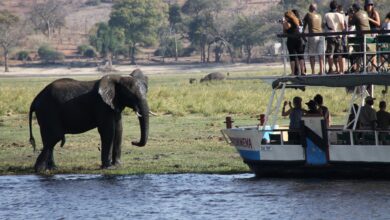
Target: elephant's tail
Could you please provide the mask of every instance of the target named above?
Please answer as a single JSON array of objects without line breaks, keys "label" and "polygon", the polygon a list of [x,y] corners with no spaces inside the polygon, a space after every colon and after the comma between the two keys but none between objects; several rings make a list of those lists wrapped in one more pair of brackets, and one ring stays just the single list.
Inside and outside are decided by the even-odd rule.
[{"label": "elephant's tail", "polygon": [[34,102],[33,102],[30,107],[29,116],[29,128],[30,136],[30,140],[29,140],[33,148],[33,149],[35,153],[36,147],[36,145],[35,140],[33,136],[32,129],[32,115],[35,110],[34,106]]}]

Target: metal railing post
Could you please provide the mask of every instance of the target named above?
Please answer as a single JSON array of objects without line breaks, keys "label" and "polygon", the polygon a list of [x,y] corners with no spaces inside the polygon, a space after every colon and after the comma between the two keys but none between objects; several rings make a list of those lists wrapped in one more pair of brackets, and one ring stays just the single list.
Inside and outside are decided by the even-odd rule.
[{"label": "metal railing post", "polygon": [[287,57],[286,57],[288,53],[286,51],[286,38],[282,38],[282,47],[283,63],[284,72],[283,76],[286,76],[287,74]]},{"label": "metal railing post", "polygon": [[366,51],[367,53],[366,46],[367,42],[366,40],[366,36],[367,35],[363,34],[363,54],[364,52],[363,57],[363,73],[366,74],[367,74],[367,56]]}]

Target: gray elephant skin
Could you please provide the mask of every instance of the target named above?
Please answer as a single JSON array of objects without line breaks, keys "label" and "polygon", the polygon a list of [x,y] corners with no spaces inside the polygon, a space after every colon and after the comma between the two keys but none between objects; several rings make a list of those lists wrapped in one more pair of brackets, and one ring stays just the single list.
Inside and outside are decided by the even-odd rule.
[{"label": "gray elephant skin", "polygon": [[42,150],[36,161],[34,168],[36,172],[40,172],[56,168],[53,156],[53,150],[55,145],[60,141],[62,147],[65,142],[65,134],[78,134],[96,128],[100,134],[101,144],[101,167],[106,168],[112,165],[119,165],[121,156],[122,128],[122,116],[121,114],[125,107],[131,108],[136,112],[139,119],[140,131],[141,129],[139,142],[132,142],[133,145],[140,146],[146,145],[148,139],[149,127],[149,109],[146,97],[148,86],[148,79],[141,71],[137,69],[128,76],[110,75],[103,76],[100,80],[90,81],[78,81],[73,79],[65,78],[56,80],[48,85],[36,96],[31,105],[29,115],[30,141],[35,151],[35,140],[32,134],[32,115],[34,111],[40,128],[40,130],[43,146]]},{"label": "gray elephant skin", "polygon": [[225,74],[218,72],[212,72],[214,73],[210,73],[208,74],[200,80],[201,83],[204,82],[216,80],[224,80],[226,78]]}]

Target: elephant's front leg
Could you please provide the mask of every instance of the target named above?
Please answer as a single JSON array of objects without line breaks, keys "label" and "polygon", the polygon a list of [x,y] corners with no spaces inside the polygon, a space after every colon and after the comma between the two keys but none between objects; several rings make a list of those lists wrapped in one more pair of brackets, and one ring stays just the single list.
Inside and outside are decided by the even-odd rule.
[{"label": "elephant's front leg", "polygon": [[106,168],[110,166],[111,165],[110,156],[110,152],[111,152],[114,141],[115,131],[115,120],[108,120],[100,125],[99,125],[98,129],[101,139],[101,156],[102,168]]},{"label": "elephant's front leg", "polygon": [[121,153],[122,135],[123,129],[122,124],[122,120],[120,114],[116,121],[115,126],[115,134],[113,147],[112,152],[112,165],[120,165]]}]

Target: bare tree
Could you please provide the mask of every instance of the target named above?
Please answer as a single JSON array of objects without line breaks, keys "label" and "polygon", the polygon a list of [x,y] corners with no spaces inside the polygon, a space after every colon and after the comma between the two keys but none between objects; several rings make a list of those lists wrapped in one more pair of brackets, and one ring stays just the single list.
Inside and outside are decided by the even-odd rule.
[{"label": "bare tree", "polygon": [[3,52],[4,60],[5,72],[9,72],[9,66],[8,64],[9,54],[12,49],[20,44],[22,39],[26,36],[25,31],[27,30],[24,26],[20,21],[19,18],[8,11],[0,11],[0,46]]},{"label": "bare tree", "polygon": [[59,28],[65,26],[65,19],[67,10],[67,6],[73,5],[73,1],[68,2],[61,0],[46,0],[42,3],[36,3],[34,4],[30,13],[30,19],[34,25],[35,29],[40,31],[46,36],[51,39],[53,32],[55,28]]}]

